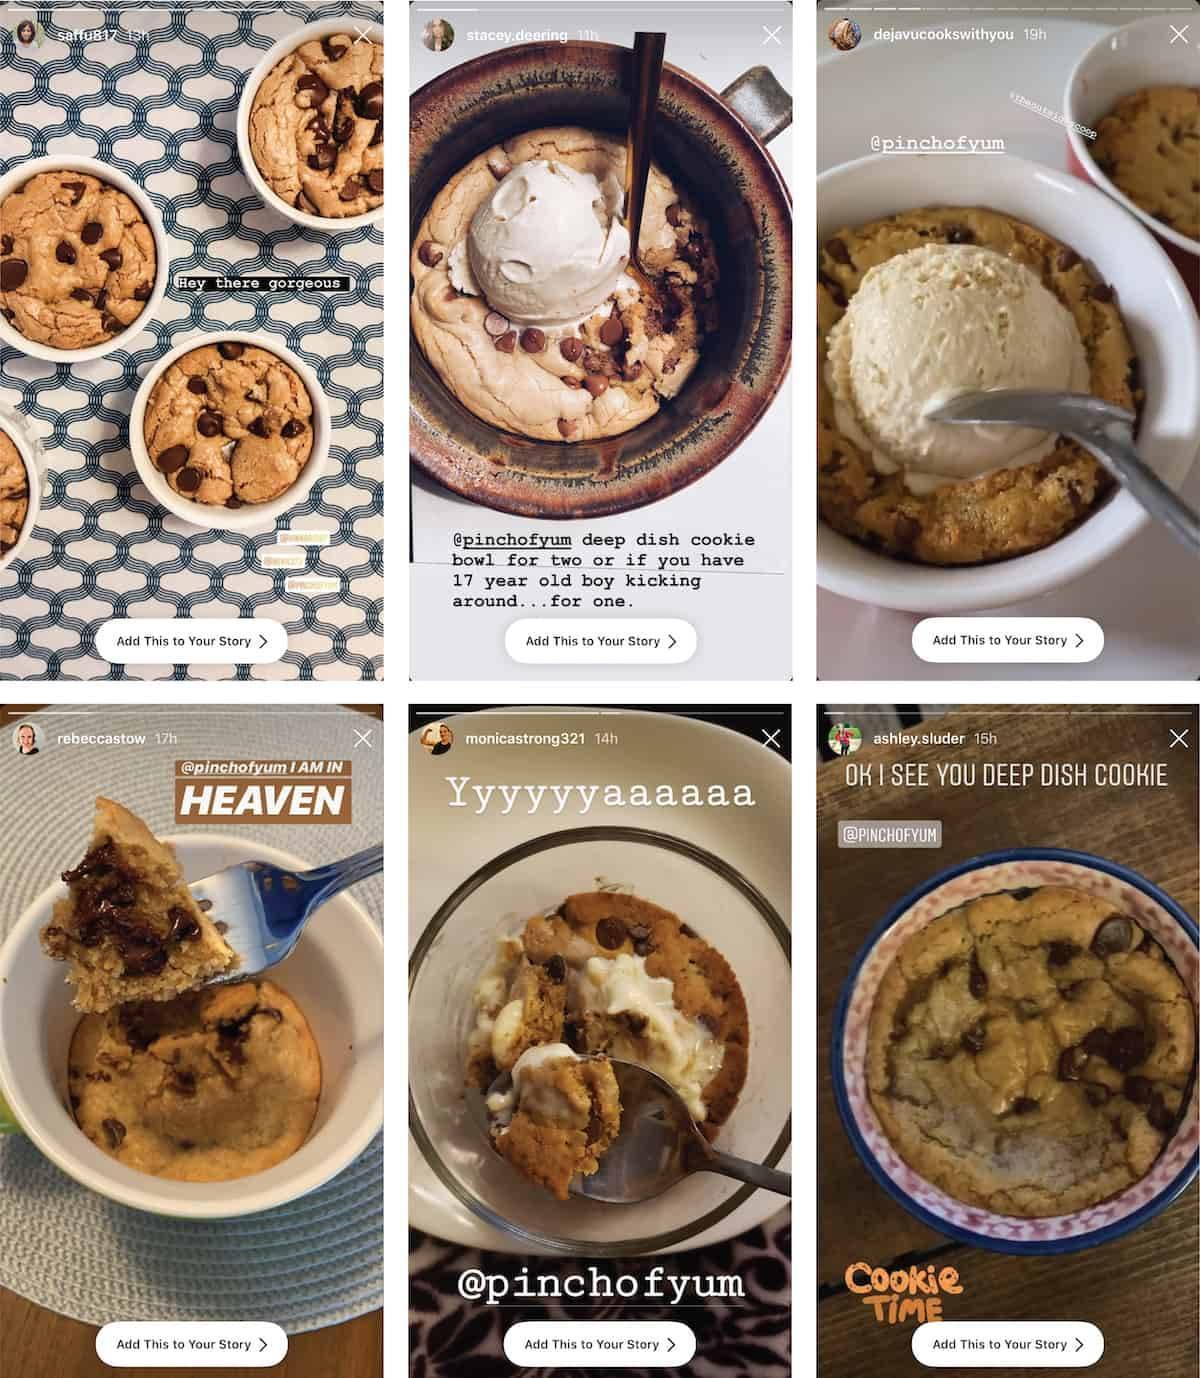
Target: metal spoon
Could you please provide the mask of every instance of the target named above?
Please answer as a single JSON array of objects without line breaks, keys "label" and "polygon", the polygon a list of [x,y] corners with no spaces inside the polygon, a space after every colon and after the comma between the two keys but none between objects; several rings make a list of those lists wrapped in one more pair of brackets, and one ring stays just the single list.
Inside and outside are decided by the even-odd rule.
[{"label": "metal spoon", "polygon": [[1066,435],[1086,447],[1143,507],[1195,553],[1200,555],[1200,516],[1180,498],[1147,466],[1133,445],[1133,414],[1091,395],[1039,390],[998,389],[962,394],[925,412],[929,419],[956,424],[997,424],[1018,425]]},{"label": "metal spoon", "polygon": [[[693,1172],[706,1171],[718,1173],[790,1197],[791,1175],[715,1150],[701,1134],[681,1097],[669,1083],[654,1073],[633,1063],[610,1059],[620,1092],[621,1126],[617,1137],[601,1160],[597,1173],[573,1179],[571,1194],[608,1203],[632,1204],[656,1197]],[[487,1136],[490,1128],[485,1100],[495,1093],[506,1093],[511,1086],[511,1073],[503,1072],[483,1094],[468,1094],[468,1110]]]},{"label": "metal spoon", "polygon": [[653,285],[641,266],[638,256],[640,230],[645,204],[645,193],[651,157],[654,119],[658,100],[666,38],[666,34],[638,32],[635,36],[633,51],[631,108],[626,140],[625,189],[626,223],[630,238],[630,258],[626,269],[644,291],[654,293]]}]

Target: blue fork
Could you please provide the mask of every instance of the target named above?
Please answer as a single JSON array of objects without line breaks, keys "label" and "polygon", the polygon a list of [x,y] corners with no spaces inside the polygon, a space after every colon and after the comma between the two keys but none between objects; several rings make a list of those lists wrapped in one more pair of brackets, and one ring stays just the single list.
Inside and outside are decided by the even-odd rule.
[{"label": "blue fork", "polygon": [[383,846],[377,845],[334,863],[308,871],[293,872],[263,861],[250,861],[233,866],[190,884],[189,889],[194,899],[222,929],[225,940],[241,959],[237,968],[207,983],[215,985],[245,979],[271,968],[289,955],[314,912],[342,890],[383,870]]}]

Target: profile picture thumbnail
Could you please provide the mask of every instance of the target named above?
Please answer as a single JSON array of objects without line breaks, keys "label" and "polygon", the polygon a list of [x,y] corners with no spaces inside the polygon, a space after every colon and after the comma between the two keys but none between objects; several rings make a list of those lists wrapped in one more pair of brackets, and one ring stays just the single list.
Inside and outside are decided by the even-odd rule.
[{"label": "profile picture thumbnail", "polygon": [[827,739],[830,749],[838,756],[845,756],[851,754],[859,749],[862,743],[862,737],[861,730],[851,723],[843,722],[837,722],[832,725],[829,731]]},{"label": "profile picture thumbnail", "polygon": [[23,47],[40,47],[44,40],[45,35],[41,24],[28,19],[19,22],[15,30],[15,36],[18,43]]},{"label": "profile picture thumbnail", "polygon": [[424,728],[419,739],[422,747],[433,756],[439,756],[449,751],[453,745],[454,737],[452,730],[444,723],[429,724]]},{"label": "profile picture thumbnail", "polygon": [[427,49],[436,52],[444,51],[450,48],[454,41],[454,31],[452,25],[444,19],[438,18],[425,24],[422,35],[422,42]]},{"label": "profile picture thumbnail", "polygon": [[829,29],[828,36],[832,44],[841,51],[848,51],[858,46],[861,40],[861,29],[859,23],[848,17],[843,17],[832,24]]},{"label": "profile picture thumbnail", "polygon": [[12,736],[13,748],[18,755],[29,756],[39,754],[41,744],[39,735],[36,728],[28,722],[16,725]]}]

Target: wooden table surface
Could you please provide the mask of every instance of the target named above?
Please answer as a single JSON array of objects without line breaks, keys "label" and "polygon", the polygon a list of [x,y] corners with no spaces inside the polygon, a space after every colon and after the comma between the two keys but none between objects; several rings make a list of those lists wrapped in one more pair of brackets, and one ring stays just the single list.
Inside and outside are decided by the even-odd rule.
[{"label": "wooden table surface", "polygon": [[216,1378],[325,1378],[382,1378],[383,1312],[379,1309],[349,1322],[289,1337],[289,1351],[282,1363],[270,1369],[239,1367],[205,1369],[109,1367],[100,1361],[95,1352],[96,1327],[53,1313],[0,1287],[0,1372],[7,1378],[108,1378],[126,1374],[131,1378],[177,1378],[188,1373],[211,1373]]},{"label": "wooden table surface", "polygon": [[[818,1329],[820,1378],[899,1378],[930,1373],[910,1355],[912,1324],[877,1324],[873,1310],[844,1287],[844,1270],[857,1259],[888,1268],[932,1261],[957,1268],[964,1290],[944,1303],[944,1319],[1089,1320],[1105,1333],[1105,1355],[1089,1372],[1113,1378],[1190,1378],[1200,1366],[1197,1338],[1198,1191],[1195,1185],[1157,1219],[1112,1244],[1057,1258],[1022,1258],[960,1245],[917,1222],[878,1187],[849,1145],[835,1107],[828,1059],[834,1006],[854,957],[870,930],[893,904],[936,871],[977,854],[1010,846],[1059,846],[1087,851],[1130,866],[1157,884],[1195,916],[1198,898],[1197,712],[1186,718],[1127,708],[1016,713],[1000,708],[962,708],[924,723],[917,731],[966,731],[964,747],[867,746],[869,719],[862,721],[864,744],[853,763],[909,761],[1163,761],[1168,768],[1169,787],[1143,790],[928,788],[902,792],[889,787],[846,787],[842,758],[818,769]],[[837,819],[943,819],[943,847],[933,850],[838,850]],[[1191,750],[1168,749],[1171,728],[1190,728]],[[970,744],[975,731],[991,731],[1000,742],[985,748]],[[1029,1374],[1031,1369],[986,1369],[989,1374]]]}]

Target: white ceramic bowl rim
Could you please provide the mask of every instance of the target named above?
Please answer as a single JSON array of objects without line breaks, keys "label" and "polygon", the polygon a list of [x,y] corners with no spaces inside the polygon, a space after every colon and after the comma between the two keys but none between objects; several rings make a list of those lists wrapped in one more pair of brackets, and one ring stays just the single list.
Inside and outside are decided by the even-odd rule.
[{"label": "white ceramic bowl rim", "polygon": [[[253,188],[267,206],[306,228],[333,234],[374,224],[383,219],[385,204],[358,216],[339,218],[322,217],[290,206],[271,189],[257,167],[249,143],[249,114],[259,86],[274,67],[304,42],[353,27],[348,17],[314,21],[282,38],[266,51],[247,79],[238,106],[236,124],[238,149],[244,171]],[[378,43],[383,41],[383,25],[373,22],[371,28],[378,31]]]},{"label": "white ceramic bowl rim", "polygon": [[[919,155],[901,159],[878,153],[830,169],[818,176],[818,223],[824,236],[843,212],[826,210],[832,194],[841,201],[877,202],[884,195],[894,211],[937,202],[969,189],[969,199],[1042,226],[1058,238],[1074,239],[1074,246],[1118,286],[1138,354],[1156,360],[1167,377],[1143,407],[1139,439],[1164,481],[1178,488],[1195,462],[1200,422],[1200,322],[1177,270],[1153,234],[1104,192],[1082,179],[1012,155]],[[818,521],[818,583],[830,591],[875,606],[932,614],[967,612],[1000,607],[1050,591],[1076,579],[1113,554],[1149,523],[1149,517],[1129,493],[1118,490],[1079,526],[1043,549],[982,565],[944,568],[901,561],[874,552]],[[861,221],[889,213],[879,207],[856,214]],[[1154,348],[1138,347],[1137,331],[1149,336]],[[892,195],[892,180],[904,173],[904,189]],[[1074,231],[1063,227],[1069,210]],[[1131,317],[1131,300],[1139,310]]]},{"label": "white ceramic bowl rim", "polygon": [[171,249],[159,211],[146,191],[131,177],[118,167],[85,155],[51,154],[19,162],[0,177],[0,202],[39,173],[56,170],[84,172],[128,195],[138,208],[154,237],[157,260],[155,278],[151,294],[138,317],[120,332],[102,343],[77,349],[59,349],[28,339],[0,315],[0,340],[10,344],[23,354],[54,363],[79,363],[91,361],[130,347],[132,341],[151,325],[162,302],[170,277]]},{"label": "white ceramic bowl rim", "polygon": [[[289,1165],[295,1159],[287,1159],[262,1173],[236,1181],[242,1184],[269,1177],[272,1183],[234,1209],[220,1199],[224,1183],[211,1183],[211,1197],[191,1199],[178,1190],[190,1186],[120,1167],[113,1177],[91,1167],[72,1143],[43,1128],[20,1095],[4,1040],[0,1037],[0,1087],[26,1136],[51,1162],[81,1185],[125,1206],[164,1216],[191,1219],[227,1219],[261,1212],[302,1197],[336,1176],[366,1149],[383,1124],[383,1087],[378,1088],[369,1111],[318,1165],[299,1176]],[[39,894],[23,912],[0,947],[0,1006],[5,983],[16,978],[10,967],[27,928],[40,924],[48,915],[50,902],[64,890],[57,881]],[[210,847],[226,844],[240,853],[246,849],[246,838],[214,832],[173,834],[163,840],[185,851],[190,842]],[[341,893],[336,901],[353,909],[361,932],[378,946],[382,963],[382,937],[362,905],[348,893]],[[253,854],[287,869],[304,870],[311,864],[302,858],[256,841]],[[99,1153],[81,1134],[81,1145]]]},{"label": "white ceramic bowl rim", "polygon": [[30,436],[26,420],[14,412],[10,415],[10,410],[0,405],[0,431],[11,439],[25,468],[29,496],[27,510],[18,538],[9,551],[0,556],[0,571],[5,570],[20,558],[22,551],[29,541],[40,514],[41,492],[44,481],[37,459],[36,444]]},{"label": "white ceramic bowl rim", "polygon": [[[328,402],[315,371],[280,339],[242,329],[232,328],[198,332],[179,343],[154,363],[137,388],[129,418],[129,448],[136,470],[155,502],[190,525],[204,529],[242,532],[266,528],[305,499],[327,466],[331,435]],[[257,347],[280,358],[297,372],[308,390],[313,410],[313,447],[296,481],[278,497],[262,504],[245,504],[238,510],[194,502],[176,493],[157,470],[146,449],[143,430],[145,410],[154,387],[173,362],[196,348],[231,341]]]},{"label": "white ceramic bowl rim", "polygon": [[[1101,36],[1083,53],[1070,72],[1064,95],[1064,108],[1068,122],[1066,127],[1069,143],[1077,159],[1087,171],[1090,178],[1156,235],[1200,257],[1200,241],[1191,238],[1143,210],[1103,173],[1091,154],[1091,141],[1077,131],[1073,124],[1084,124],[1090,126],[1095,114],[1088,119],[1081,118],[1079,95],[1079,85],[1085,66],[1098,60],[1103,53],[1116,53],[1115,45],[1131,32],[1154,31],[1157,37],[1162,37],[1162,25],[1168,21],[1168,11],[1133,21]],[[1130,92],[1146,85],[1144,79],[1130,85]],[[1175,84],[1164,77],[1155,84]]]},{"label": "white ceramic bowl rim", "polygon": [[[443,926],[467,898],[495,874],[526,858],[557,847],[582,843],[620,841],[672,850],[715,872],[752,904],[779,944],[783,960],[790,966],[790,932],[770,901],[736,869],[699,845],[667,834],[632,826],[598,825],[545,834],[516,845],[486,862],[451,893],[429,920],[412,951],[409,967],[410,999],[424,959]],[[409,1127],[427,1163],[448,1191],[474,1214],[494,1228],[538,1248],[557,1253],[603,1257],[618,1257],[657,1251],[698,1235],[724,1218],[749,1198],[755,1188],[745,1186],[700,1218],[674,1230],[649,1237],[609,1241],[583,1241],[549,1235],[520,1227],[491,1209],[457,1179],[425,1132],[411,1087],[409,1094]],[[791,1118],[789,1113],[776,1140],[763,1161],[765,1166],[776,1167],[789,1146]]]},{"label": "white ceramic bowl rim", "polygon": [[1200,1160],[1196,1146],[1200,1125],[1200,1088],[1194,1075],[1185,1115],[1148,1174],[1112,1199],[1061,1217],[1009,1217],[968,1205],[933,1186],[898,1156],[872,1109],[865,1085],[866,1030],[879,983],[899,944],[934,918],[978,896],[1028,885],[1071,884],[1117,896],[1167,951],[1195,1001],[1197,993],[1197,926],[1176,902],[1131,868],[1080,851],[1046,848],[1018,848],[978,856],[936,874],[897,903],[872,932],[854,959],[836,1008],[830,1053],[835,1097],[845,1130],[869,1172],[892,1198],[929,1227],[962,1242],[1001,1252],[1036,1255],[1072,1252],[1119,1237],[1164,1210],[1195,1178]]}]

